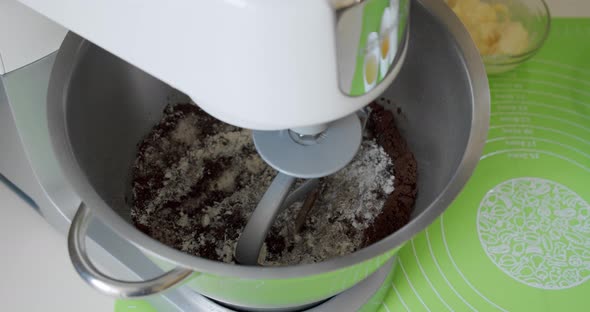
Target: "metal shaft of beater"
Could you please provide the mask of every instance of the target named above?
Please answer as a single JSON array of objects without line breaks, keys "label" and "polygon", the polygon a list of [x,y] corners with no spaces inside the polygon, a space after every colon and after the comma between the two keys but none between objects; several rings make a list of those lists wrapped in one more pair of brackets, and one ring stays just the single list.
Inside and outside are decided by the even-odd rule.
[{"label": "metal shaft of beater", "polygon": [[[279,131],[253,131],[254,142],[259,153],[264,160],[279,172],[263,196],[250,218],[238,240],[235,253],[236,260],[241,264],[248,265],[258,265],[259,256],[265,239],[275,219],[282,210],[290,206],[295,202],[304,200],[306,196],[320,184],[317,178],[332,174],[341,169],[352,160],[358,150],[362,137],[362,126],[358,116],[354,114],[331,123],[327,128],[323,125]],[[296,178],[304,178],[309,179],[289,195],[290,190]]]},{"label": "metal shaft of beater", "polygon": [[261,249],[265,239],[274,221],[280,212],[289,207],[296,202],[302,201],[309,193],[318,188],[319,184],[319,179],[311,179],[304,182],[287,196],[287,193],[293,184],[295,178],[281,173],[278,173],[268,189],[252,214],[237,243],[235,256],[238,263],[248,265],[257,265]]}]

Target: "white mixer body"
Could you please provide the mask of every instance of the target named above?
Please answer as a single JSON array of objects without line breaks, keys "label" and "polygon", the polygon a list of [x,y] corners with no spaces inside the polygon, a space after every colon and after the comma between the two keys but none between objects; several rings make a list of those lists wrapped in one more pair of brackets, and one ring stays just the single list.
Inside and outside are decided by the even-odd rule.
[{"label": "white mixer body", "polygon": [[[358,9],[337,9],[331,0],[181,0],[173,1],[151,0],[112,0],[90,1],[68,0],[20,0],[26,5],[190,96],[194,102],[216,118],[241,127],[263,130],[273,130],[308,126],[332,121],[354,112],[376,98],[393,80],[396,69],[392,71],[374,85],[369,84],[365,90],[353,95],[346,85],[350,85],[359,52],[370,54],[379,50],[359,46],[363,16],[362,7],[375,0],[368,0],[357,5]],[[399,0],[391,0],[391,11],[397,11]]]}]

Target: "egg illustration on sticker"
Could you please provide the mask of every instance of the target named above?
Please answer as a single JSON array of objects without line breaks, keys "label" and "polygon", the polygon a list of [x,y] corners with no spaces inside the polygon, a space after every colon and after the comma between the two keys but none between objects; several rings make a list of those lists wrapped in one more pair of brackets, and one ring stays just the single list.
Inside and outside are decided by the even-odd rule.
[{"label": "egg illustration on sticker", "polygon": [[392,16],[390,8],[385,8],[382,16],[380,30],[379,34],[380,48],[380,71],[381,79],[383,79],[386,75],[388,73],[389,67],[394,60],[397,48],[397,19]]},{"label": "egg illustration on sticker", "polygon": [[365,92],[367,92],[375,87],[378,79],[379,68],[380,60],[379,35],[375,32],[371,32],[368,36],[367,41],[364,60],[363,69],[363,76],[364,80]]}]

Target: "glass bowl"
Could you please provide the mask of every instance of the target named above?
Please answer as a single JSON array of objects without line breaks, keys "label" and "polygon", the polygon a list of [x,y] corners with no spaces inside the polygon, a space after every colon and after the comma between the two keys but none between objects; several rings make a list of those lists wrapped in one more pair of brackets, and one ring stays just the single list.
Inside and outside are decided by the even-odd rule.
[{"label": "glass bowl", "polygon": [[[489,19],[489,15],[481,14],[478,17],[484,19],[481,24],[473,20],[473,16],[477,10],[470,10],[476,7],[470,7],[466,14],[471,15],[467,17],[459,15],[459,17],[464,23],[477,44],[488,74],[497,74],[512,70],[536,54],[543,45],[550,31],[550,13],[547,5],[544,0],[447,0],[447,3],[452,7],[458,3],[483,3],[488,4],[493,7],[497,6],[506,11],[498,10],[499,21],[505,16],[509,16],[510,21],[521,25],[524,30],[528,33],[528,43],[523,47],[516,53],[499,52],[487,50],[482,46],[482,40],[476,40],[476,35],[481,34],[485,19]],[[479,29],[470,29],[471,24],[471,28],[475,27]],[[458,13],[456,7],[454,13]],[[504,33],[503,35],[513,35]]]}]

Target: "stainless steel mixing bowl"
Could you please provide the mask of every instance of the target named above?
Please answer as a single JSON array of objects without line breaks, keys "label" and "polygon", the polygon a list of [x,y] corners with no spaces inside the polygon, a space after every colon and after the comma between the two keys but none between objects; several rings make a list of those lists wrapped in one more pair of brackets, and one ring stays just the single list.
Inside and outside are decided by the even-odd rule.
[{"label": "stainless steel mixing bowl", "polygon": [[[96,288],[120,296],[139,296],[159,291],[186,279],[184,284],[209,297],[238,306],[272,308],[303,305],[327,298],[348,288],[362,280],[390,258],[404,243],[426,227],[448,207],[467,181],[478,161],[487,133],[489,113],[489,91],[485,70],[475,46],[459,21],[441,0],[421,0],[412,4],[409,48],[406,61],[396,81],[388,88],[382,97],[393,100],[388,109],[402,108],[397,124],[408,141],[418,161],[419,177],[418,184],[419,192],[411,222],[400,230],[377,243],[348,256],[331,259],[322,263],[284,267],[260,267],[225,264],[189,255],[168,247],[137,230],[130,221],[130,208],[126,200],[130,170],[136,151],[136,145],[159,119],[164,107],[171,98],[183,96],[171,87],[76,35],[69,33],[59,52],[51,78],[47,105],[53,148],[67,178],[84,202],[73,222],[69,238],[72,258],[79,273]],[[177,268],[154,280],[137,284],[112,280],[95,269],[83,251],[85,225],[91,217],[99,218],[123,238],[130,241],[152,257],[165,269]]]}]

